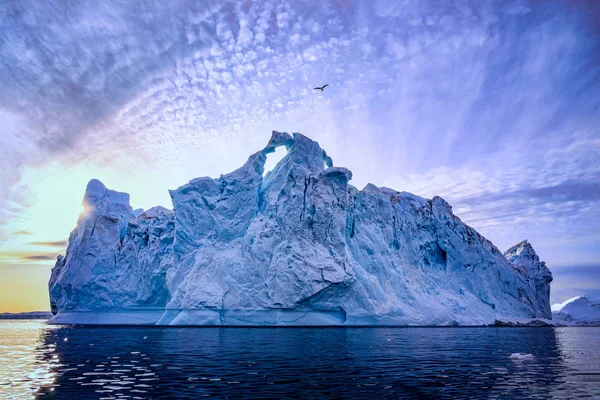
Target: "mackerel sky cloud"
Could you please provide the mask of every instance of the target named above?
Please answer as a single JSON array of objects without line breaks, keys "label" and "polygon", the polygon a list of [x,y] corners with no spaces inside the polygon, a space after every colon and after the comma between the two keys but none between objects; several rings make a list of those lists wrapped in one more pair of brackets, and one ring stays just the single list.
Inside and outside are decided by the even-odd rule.
[{"label": "mackerel sky cloud", "polygon": [[[0,252],[0,279],[28,259],[39,274],[49,274],[48,243],[65,241],[76,222],[85,185],[90,178],[100,178],[109,188],[130,193],[133,207],[171,206],[168,191],[198,176],[218,176],[240,166],[249,154],[265,146],[272,130],[303,133],[318,141],[338,165],[350,168],[354,175],[352,183],[361,189],[368,182],[429,197],[439,194],[453,205],[455,213],[503,250],[526,238],[551,268],[559,268],[561,280],[553,302],[584,293],[598,293],[600,258],[600,5],[593,1],[288,1],[155,1],[47,2],[25,1],[0,3]],[[28,253],[32,255],[11,259],[6,254]],[[322,93],[311,88],[330,83]],[[583,288],[580,278],[590,276]]]}]

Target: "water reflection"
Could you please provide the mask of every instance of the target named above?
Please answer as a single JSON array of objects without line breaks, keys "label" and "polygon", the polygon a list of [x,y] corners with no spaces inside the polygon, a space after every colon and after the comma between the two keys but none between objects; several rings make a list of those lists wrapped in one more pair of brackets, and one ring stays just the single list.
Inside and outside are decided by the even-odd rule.
[{"label": "water reflection", "polygon": [[55,379],[55,371],[61,367],[60,362],[55,351],[55,344],[45,341],[45,332],[54,328],[48,326],[39,321],[0,321],[0,398],[15,398],[32,397],[40,388],[45,387],[51,390]]},{"label": "water reflection", "polygon": [[[600,329],[589,327],[584,328],[563,328],[555,329],[556,339],[565,378],[573,386],[581,388],[595,388],[591,391],[579,390],[586,395],[592,394],[594,396],[586,396],[582,395],[579,397],[600,397]],[[562,392],[559,387],[552,391],[555,396],[561,395]]]},{"label": "water reflection", "polygon": [[[546,398],[551,394],[559,398],[599,397],[600,391],[597,372],[600,364],[600,330],[591,328],[536,329],[518,328],[335,329],[139,328],[47,328],[32,336],[36,345],[26,344],[32,362],[22,364],[19,358],[7,375],[23,379],[16,388],[34,390],[38,398],[107,398],[196,398],[204,396],[239,398],[334,398],[444,398],[463,397],[508,398]],[[529,360],[510,360],[510,355],[517,352],[533,354],[534,358]],[[41,374],[23,374],[23,371],[40,371]]]}]

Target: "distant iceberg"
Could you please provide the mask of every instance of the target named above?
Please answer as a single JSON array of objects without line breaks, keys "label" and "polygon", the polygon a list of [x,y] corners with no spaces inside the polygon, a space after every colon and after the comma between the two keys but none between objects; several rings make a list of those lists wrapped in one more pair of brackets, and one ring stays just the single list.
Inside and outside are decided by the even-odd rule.
[{"label": "distant iceberg", "polygon": [[559,323],[566,324],[573,324],[577,325],[586,324],[600,324],[600,301],[591,301],[585,296],[580,296],[569,299],[562,303],[555,304],[551,307],[553,319]]},{"label": "distant iceberg", "polygon": [[[70,236],[66,256],[59,256],[49,282],[53,323],[193,325],[480,325],[503,321],[551,317],[549,301],[551,273],[526,240],[503,254],[491,243],[453,214],[450,205],[440,197],[429,199],[369,184],[362,191],[348,184],[352,174],[345,168],[333,166],[333,161],[316,142],[300,134],[274,133],[264,149],[252,155],[240,169],[218,178],[199,177],[170,192],[174,210],[159,207],[134,212],[129,203],[129,195],[109,190],[98,180],[90,180],[83,199],[85,209]],[[284,145],[288,154],[270,171],[263,175],[267,155]]]}]

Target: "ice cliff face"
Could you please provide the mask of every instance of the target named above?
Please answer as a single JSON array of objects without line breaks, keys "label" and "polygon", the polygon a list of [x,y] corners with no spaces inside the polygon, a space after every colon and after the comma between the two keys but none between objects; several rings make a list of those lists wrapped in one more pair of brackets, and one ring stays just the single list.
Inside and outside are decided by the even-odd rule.
[{"label": "ice cliff face", "polygon": [[[348,184],[352,172],[335,166],[319,144],[300,134],[275,133],[264,149],[252,155],[240,169],[219,178],[198,178],[171,192],[174,211],[157,207],[142,213],[132,211],[127,194],[107,190],[97,179],[89,182],[84,199],[85,210],[70,237],[66,255],[58,259],[49,283],[54,322],[244,325],[408,325],[488,324],[497,319],[551,318],[548,295],[551,274],[526,241],[502,255],[495,246],[453,215],[451,207],[440,196],[429,200],[407,193],[368,185],[361,191]],[[263,176],[266,157],[280,145],[289,151],[273,170]]]}]

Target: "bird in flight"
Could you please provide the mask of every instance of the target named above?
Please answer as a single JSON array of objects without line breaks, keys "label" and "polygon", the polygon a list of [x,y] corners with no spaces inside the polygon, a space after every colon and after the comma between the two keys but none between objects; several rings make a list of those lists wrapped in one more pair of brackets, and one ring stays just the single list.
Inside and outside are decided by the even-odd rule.
[{"label": "bird in flight", "polygon": [[314,90],[319,90],[323,91],[325,87],[326,87],[330,84],[325,84],[324,86],[320,87],[315,87]]}]

